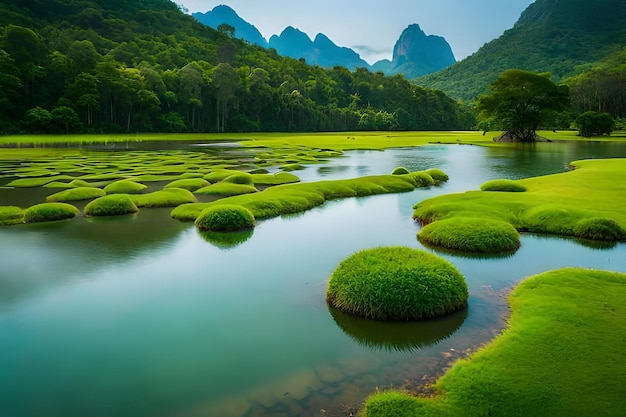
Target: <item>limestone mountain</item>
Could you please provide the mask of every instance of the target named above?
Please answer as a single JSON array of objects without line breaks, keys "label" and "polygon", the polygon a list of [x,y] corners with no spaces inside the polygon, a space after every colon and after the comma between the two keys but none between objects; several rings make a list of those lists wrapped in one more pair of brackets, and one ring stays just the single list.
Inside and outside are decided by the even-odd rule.
[{"label": "limestone mountain", "polygon": [[252,44],[258,45],[267,48],[268,44],[267,40],[263,37],[259,30],[253,25],[240,17],[233,9],[225,5],[218,5],[211,10],[205,13],[197,12],[191,15],[201,23],[216,30],[220,24],[227,24],[235,28],[235,38],[242,39]]},{"label": "limestone mountain", "polygon": [[626,8],[623,0],[597,0],[592,2],[585,0],[536,0],[522,14],[514,26],[498,38],[486,44],[471,56],[437,73],[418,78],[416,82],[421,85],[439,89],[456,98],[472,100],[479,94],[506,69],[513,68],[537,72],[551,72],[556,81],[580,74],[593,67],[594,63],[622,49],[626,43]]},{"label": "limestone mountain", "polygon": [[454,64],[456,60],[449,44],[443,37],[432,35],[426,35],[418,24],[412,24],[404,30],[394,47],[393,56],[393,61],[386,60],[380,61],[373,65],[372,69],[376,71],[379,70],[388,75],[403,74],[405,78],[410,79],[435,72]]}]

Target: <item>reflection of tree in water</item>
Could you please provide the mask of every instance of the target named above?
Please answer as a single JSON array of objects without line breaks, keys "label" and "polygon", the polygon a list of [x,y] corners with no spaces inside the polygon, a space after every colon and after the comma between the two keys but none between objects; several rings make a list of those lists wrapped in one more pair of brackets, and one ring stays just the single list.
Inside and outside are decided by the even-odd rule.
[{"label": "reflection of tree in water", "polygon": [[449,337],[460,328],[467,316],[467,308],[450,315],[436,319],[407,322],[389,322],[367,319],[348,315],[328,305],[329,312],[339,327],[351,338],[360,344],[373,349],[392,351],[416,351],[422,348],[433,345]]},{"label": "reflection of tree in water", "polygon": [[204,240],[217,247],[225,250],[232,249],[242,244],[251,238],[254,232],[254,229],[234,232],[215,232],[205,231],[199,232],[201,236]]}]

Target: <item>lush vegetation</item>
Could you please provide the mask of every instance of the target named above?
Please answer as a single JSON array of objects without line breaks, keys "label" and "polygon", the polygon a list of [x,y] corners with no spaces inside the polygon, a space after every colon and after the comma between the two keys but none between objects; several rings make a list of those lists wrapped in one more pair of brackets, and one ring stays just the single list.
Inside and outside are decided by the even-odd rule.
[{"label": "lush vegetation", "polygon": [[54,221],[74,218],[79,212],[78,208],[70,204],[58,202],[52,202],[48,203],[43,203],[32,206],[23,211],[24,222],[29,223]]},{"label": "lush vegetation", "polygon": [[460,221],[465,219],[500,220],[509,223],[519,231],[554,234],[589,239],[612,241],[626,241],[626,215],[622,209],[626,201],[626,186],[615,178],[620,178],[626,174],[626,159],[606,159],[577,161],[570,164],[575,170],[563,173],[516,181],[522,186],[527,188],[527,192],[500,192],[470,191],[465,193],[440,196],[418,203],[415,207],[414,218],[423,224],[437,223],[444,220]]},{"label": "lush vegetation", "polygon": [[462,217],[438,221],[424,226],[418,234],[419,241],[429,246],[440,247],[463,252],[493,254],[511,253],[520,247],[519,233],[511,224],[505,221],[480,218]]},{"label": "lush vegetation", "polygon": [[467,306],[468,290],[464,277],[451,263],[435,255],[422,251],[406,247],[379,247],[358,252],[343,260],[333,273],[329,281],[326,296],[327,302],[335,308],[352,315],[381,320],[413,320],[436,317],[457,311]]},{"label": "lush vegetation", "polygon": [[195,221],[196,227],[202,231],[221,232],[233,232],[253,228],[256,223],[254,216],[251,211],[241,206],[226,204],[209,207],[202,211]]},{"label": "lush vegetation", "polygon": [[28,2],[11,1],[0,4],[0,133],[18,132],[222,132],[270,131],[432,130],[470,128],[473,124],[472,112],[440,92],[416,86],[400,76],[389,77],[362,68],[352,72],[344,68],[323,69],[294,59],[278,56],[275,51],[248,44],[200,24],[168,0],[85,0],[74,2],[59,0],[37,0]]},{"label": "lush vegetation", "polygon": [[507,330],[469,359],[458,361],[434,386],[436,395],[429,398],[414,397],[402,392],[392,391],[377,393],[369,398],[362,413],[363,417],[430,417],[519,416],[554,417],[578,415],[601,416],[621,415],[626,407],[622,377],[626,372],[626,364],[623,360],[622,344],[626,334],[626,329],[623,325],[626,315],[622,300],[626,297],[626,275],[611,272],[577,269],[561,269],[529,278],[520,284],[509,297],[512,311]]},{"label": "lush vegetation", "polygon": [[575,119],[574,124],[579,131],[581,136],[587,137],[607,135],[610,135],[616,123],[609,113],[601,113],[593,111],[588,111],[581,114]]},{"label": "lush vegetation", "polygon": [[102,216],[121,215],[134,213],[138,211],[138,208],[127,194],[113,194],[98,198],[90,202],[85,206],[84,210],[85,216]]},{"label": "lush vegetation", "polygon": [[88,200],[92,199],[106,195],[105,191],[99,188],[91,187],[76,187],[53,194],[47,197],[45,201],[52,202],[66,202],[73,201]]},{"label": "lush vegetation", "polygon": [[527,188],[518,182],[513,180],[501,179],[491,180],[481,184],[480,189],[483,191],[488,191],[511,192],[523,192],[527,191]]}]

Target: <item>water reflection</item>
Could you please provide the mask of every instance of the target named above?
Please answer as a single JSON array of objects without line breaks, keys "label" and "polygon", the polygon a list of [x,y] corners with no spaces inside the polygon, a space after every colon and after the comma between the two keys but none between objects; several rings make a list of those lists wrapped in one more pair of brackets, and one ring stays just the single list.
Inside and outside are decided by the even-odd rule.
[{"label": "water reflection", "polygon": [[249,230],[233,232],[221,232],[199,231],[199,233],[205,241],[220,249],[227,250],[232,249],[244,243],[250,239],[254,233],[254,229],[249,229]]},{"label": "water reflection", "polygon": [[337,324],[351,339],[368,348],[378,350],[402,352],[412,352],[437,343],[448,338],[461,327],[467,316],[469,309],[464,309],[447,316],[435,319],[406,322],[387,322],[355,317],[342,312],[328,305],[329,313]]}]

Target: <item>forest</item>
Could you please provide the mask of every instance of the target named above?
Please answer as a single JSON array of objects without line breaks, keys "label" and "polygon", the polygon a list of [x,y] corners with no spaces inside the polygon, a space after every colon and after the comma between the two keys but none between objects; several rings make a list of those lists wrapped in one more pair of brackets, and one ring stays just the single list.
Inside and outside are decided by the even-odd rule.
[{"label": "forest", "polygon": [[441,92],[415,85],[400,75],[391,78],[362,68],[352,72],[342,67],[323,69],[232,38],[228,33],[203,26],[169,0],[93,1],[32,0],[3,2],[0,7],[0,133],[151,132],[342,131],[375,130],[447,130],[472,128],[475,122],[471,109],[451,99]]}]

